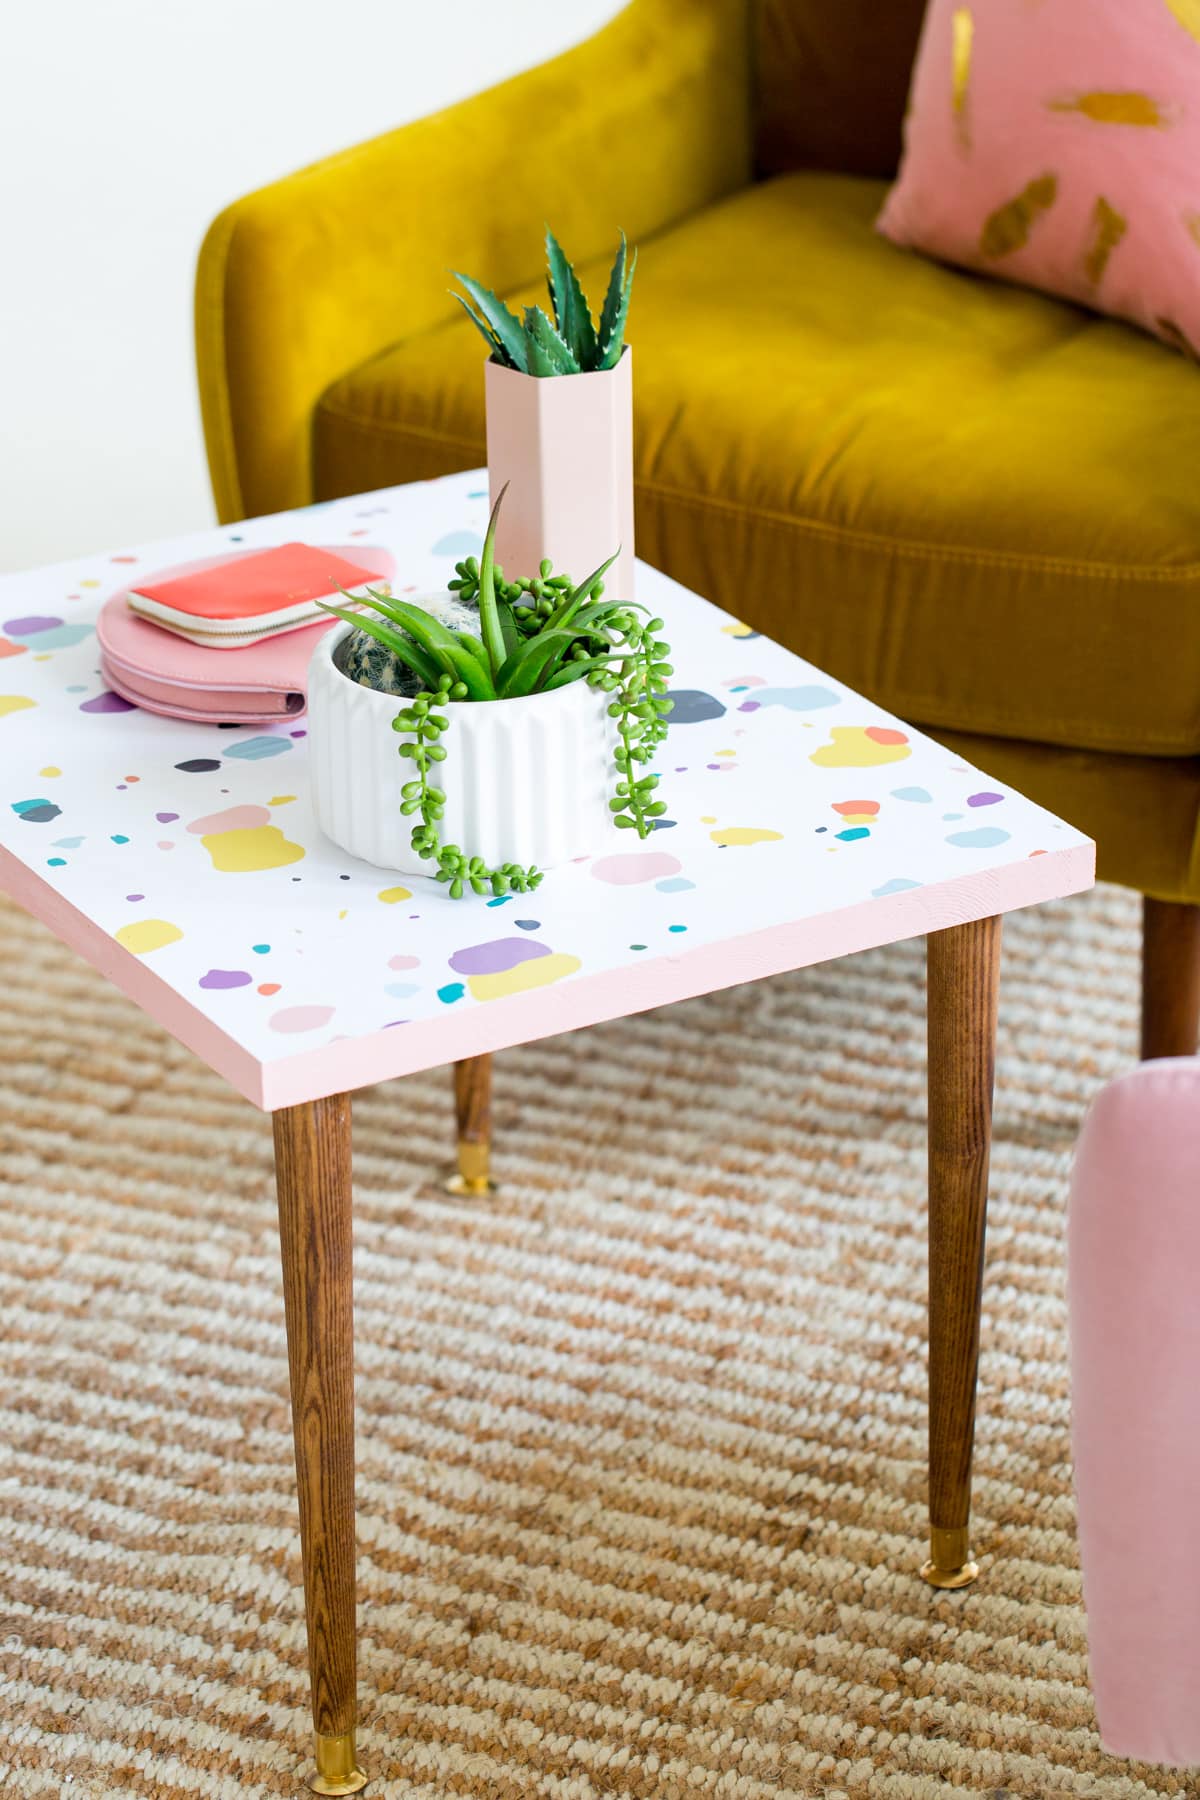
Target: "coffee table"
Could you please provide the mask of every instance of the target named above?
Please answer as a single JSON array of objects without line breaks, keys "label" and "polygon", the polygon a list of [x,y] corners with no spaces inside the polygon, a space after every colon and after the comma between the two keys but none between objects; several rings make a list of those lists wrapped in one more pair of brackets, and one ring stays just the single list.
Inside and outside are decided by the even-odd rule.
[{"label": "coffee table", "polygon": [[488,1191],[490,1052],[919,934],[928,941],[930,1349],[930,1556],[922,1572],[935,1586],[960,1587],[973,1579],[968,1522],[1002,913],[1090,887],[1094,846],[1076,831],[661,574],[639,565],[639,597],[664,616],[676,667],[672,729],[660,760],[667,814],[644,844],[617,830],[597,854],[553,872],[532,895],[455,901],[431,881],[393,876],[342,855],[315,827],[307,798],[304,717],[236,730],[167,720],[128,707],[100,679],[93,623],[101,600],[154,570],[296,539],[392,554],[397,590],[441,585],[482,539],[487,480],[478,472],[372,493],[0,580],[0,885],[273,1119],[316,1757],[315,1792],[355,1793],[367,1780],[357,1765],[350,1091],[438,1064],[455,1065],[460,1190]]}]

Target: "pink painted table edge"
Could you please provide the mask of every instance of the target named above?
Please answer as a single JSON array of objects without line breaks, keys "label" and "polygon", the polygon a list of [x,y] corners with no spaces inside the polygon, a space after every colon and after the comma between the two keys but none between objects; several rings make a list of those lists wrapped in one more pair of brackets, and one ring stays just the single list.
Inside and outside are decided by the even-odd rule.
[{"label": "pink painted table edge", "polygon": [[1014,862],[653,959],[618,972],[607,971],[410,1026],[398,1026],[262,1063],[8,851],[0,846],[0,886],[252,1103],[269,1112],[658,1007],[725,988],[1085,891],[1095,880],[1095,846],[1089,841]]}]

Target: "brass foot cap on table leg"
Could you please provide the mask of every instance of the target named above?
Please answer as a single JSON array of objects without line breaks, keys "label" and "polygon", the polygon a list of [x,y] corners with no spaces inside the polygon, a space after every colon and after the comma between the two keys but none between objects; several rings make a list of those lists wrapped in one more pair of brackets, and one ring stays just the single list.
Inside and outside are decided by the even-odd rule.
[{"label": "brass foot cap on table leg", "polygon": [[445,1182],[445,1191],[455,1196],[472,1198],[483,1197],[496,1191],[495,1185],[489,1177],[489,1145],[462,1141],[458,1147],[458,1171]]},{"label": "brass foot cap on table leg", "polygon": [[495,1193],[497,1189],[496,1184],[486,1177],[470,1179],[457,1172],[447,1178],[444,1184],[444,1191],[448,1194],[458,1197],[479,1198]]},{"label": "brass foot cap on table leg", "polygon": [[949,1590],[960,1589],[969,1585],[977,1578],[979,1571],[977,1563],[970,1556],[968,1528],[935,1528],[931,1529],[931,1557],[921,1567],[921,1575],[926,1582],[935,1587]]},{"label": "brass foot cap on table leg", "polygon": [[315,1734],[315,1750],[316,1772],[308,1784],[313,1793],[328,1796],[340,1796],[358,1793],[366,1786],[369,1776],[358,1766],[354,1730],[336,1735]]}]

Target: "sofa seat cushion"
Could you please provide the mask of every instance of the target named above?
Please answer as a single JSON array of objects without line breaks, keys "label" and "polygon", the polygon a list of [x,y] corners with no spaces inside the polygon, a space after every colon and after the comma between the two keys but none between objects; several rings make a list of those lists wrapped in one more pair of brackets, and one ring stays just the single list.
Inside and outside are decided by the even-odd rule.
[{"label": "sofa seat cushion", "polygon": [[[643,557],[914,722],[1014,739],[1155,756],[1200,754],[1200,369],[1130,329],[1055,300],[941,267],[886,243],[872,228],[885,185],[865,178],[806,173],[775,176],[643,243],[629,325],[634,357],[637,548]],[[465,319],[430,330],[349,373],[325,392],[314,421],[314,486],[322,498],[480,464],[484,460],[482,346]],[[603,268],[582,271],[589,293],[602,289]]]}]

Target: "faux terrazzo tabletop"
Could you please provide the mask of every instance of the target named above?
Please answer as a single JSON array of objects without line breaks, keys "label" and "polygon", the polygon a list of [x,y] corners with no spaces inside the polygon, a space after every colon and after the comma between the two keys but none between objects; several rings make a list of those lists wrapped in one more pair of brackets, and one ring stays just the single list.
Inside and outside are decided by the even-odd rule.
[{"label": "faux terrazzo tabletop", "polygon": [[102,602],[136,578],[198,558],[294,540],[391,552],[397,592],[444,585],[457,559],[480,548],[487,511],[486,477],[478,472],[377,492],[0,579],[0,883],[260,1106],[275,1108],[1087,888],[1093,880],[1093,845],[1077,831],[659,573],[639,564],[638,597],[664,617],[674,663],[672,728],[658,760],[667,813],[645,843],[616,830],[594,855],[551,872],[532,895],[454,901],[431,880],[393,875],[346,856],[320,834],[309,806],[303,716],[240,730],[168,720],[132,708],[102,684],[93,623]]}]

